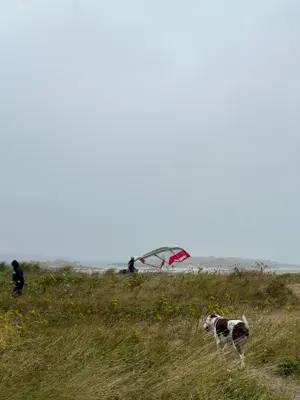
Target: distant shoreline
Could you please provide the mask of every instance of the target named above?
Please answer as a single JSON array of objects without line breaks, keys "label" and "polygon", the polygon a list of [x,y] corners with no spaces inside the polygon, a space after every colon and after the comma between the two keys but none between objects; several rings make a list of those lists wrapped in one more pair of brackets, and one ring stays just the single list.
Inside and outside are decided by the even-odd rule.
[{"label": "distant shoreline", "polygon": [[[241,270],[260,270],[259,263],[263,263],[266,267],[264,271],[278,274],[293,273],[300,273],[300,266],[293,264],[279,263],[270,261],[247,259],[241,259],[234,257],[225,258],[221,257],[191,257],[190,262],[187,261],[180,264],[174,268],[172,267],[160,269],[146,267],[142,264],[138,262],[135,264],[140,273],[155,273],[178,274],[189,274],[187,273],[197,274],[201,269],[200,273],[226,274],[232,271],[236,267]],[[77,272],[89,274],[101,274],[110,269],[115,269],[117,271],[127,268],[127,262],[83,262],[67,259],[53,259],[41,261],[41,259],[31,260],[20,257],[6,256],[5,258],[0,256],[0,260],[3,259],[8,263],[14,258],[25,262],[39,263],[40,267],[45,269],[54,270],[65,267],[70,267]]]}]

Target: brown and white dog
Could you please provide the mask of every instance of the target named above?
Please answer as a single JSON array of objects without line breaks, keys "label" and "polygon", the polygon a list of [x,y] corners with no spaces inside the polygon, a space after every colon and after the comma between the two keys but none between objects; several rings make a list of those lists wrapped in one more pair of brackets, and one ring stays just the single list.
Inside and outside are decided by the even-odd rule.
[{"label": "brown and white dog", "polygon": [[243,315],[241,320],[230,320],[223,318],[217,314],[213,314],[215,315],[210,315],[205,318],[203,327],[206,332],[213,330],[218,350],[220,351],[221,345],[224,348],[227,343],[232,343],[235,348],[239,354],[241,368],[244,368],[244,357],[245,347],[249,337],[249,325],[245,316]]}]

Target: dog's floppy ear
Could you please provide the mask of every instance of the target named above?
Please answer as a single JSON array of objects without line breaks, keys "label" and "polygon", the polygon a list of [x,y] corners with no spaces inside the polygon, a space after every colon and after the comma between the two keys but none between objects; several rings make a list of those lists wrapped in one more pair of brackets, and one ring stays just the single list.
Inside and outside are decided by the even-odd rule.
[{"label": "dog's floppy ear", "polygon": [[216,315],[210,315],[210,318],[216,318],[218,316]]}]

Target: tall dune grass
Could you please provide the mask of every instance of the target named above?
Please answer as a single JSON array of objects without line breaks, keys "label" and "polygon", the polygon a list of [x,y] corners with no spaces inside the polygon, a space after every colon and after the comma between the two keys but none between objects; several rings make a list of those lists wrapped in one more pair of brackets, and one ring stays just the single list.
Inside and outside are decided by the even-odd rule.
[{"label": "tall dune grass", "polygon": [[[36,265],[24,264],[26,280],[23,297],[11,300],[10,269],[3,263],[0,268],[0,398],[12,400],[35,399],[93,400],[100,399],[119,400],[136,399],[204,399],[211,400],[244,399],[284,399],[284,386],[271,384],[280,379],[288,385],[292,378],[295,386],[300,375],[299,349],[300,328],[298,324],[300,301],[289,285],[300,285],[300,279],[298,275],[262,277],[253,273],[244,273],[241,277],[204,275],[192,276],[142,275],[117,276],[111,271],[101,276],[90,276],[74,273],[68,268],[53,272],[42,270]],[[238,358],[235,353],[226,354],[224,361],[218,358],[213,336],[202,331],[202,318],[207,314],[216,312],[228,318],[239,318],[245,314],[251,326],[250,339],[246,354],[246,370],[240,371],[238,367]]]}]

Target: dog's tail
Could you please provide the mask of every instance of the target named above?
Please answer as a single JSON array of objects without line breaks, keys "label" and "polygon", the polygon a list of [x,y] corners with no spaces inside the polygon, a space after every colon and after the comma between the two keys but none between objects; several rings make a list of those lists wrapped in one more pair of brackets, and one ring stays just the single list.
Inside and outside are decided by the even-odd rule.
[{"label": "dog's tail", "polygon": [[242,320],[248,330],[249,330],[249,325],[247,320],[244,314],[242,317]]}]

